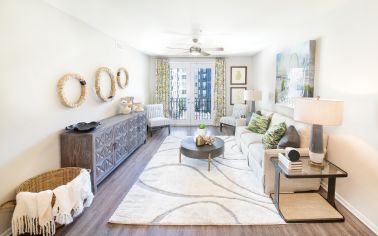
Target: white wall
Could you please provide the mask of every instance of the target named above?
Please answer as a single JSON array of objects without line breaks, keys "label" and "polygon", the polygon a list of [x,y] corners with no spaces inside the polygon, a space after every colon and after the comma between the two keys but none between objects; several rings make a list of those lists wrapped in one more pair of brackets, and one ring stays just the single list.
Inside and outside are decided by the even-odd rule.
[{"label": "white wall", "polygon": [[[147,56],[125,45],[122,49],[116,49],[114,40],[106,35],[69,16],[39,0],[3,0],[0,4],[0,97],[0,106],[1,110],[0,129],[0,203],[14,198],[14,190],[23,181],[37,174],[60,167],[59,132],[66,126],[81,121],[87,121],[98,120],[113,115],[120,96],[134,95],[141,102],[149,101],[147,77],[148,79],[149,61]],[[114,71],[121,65],[128,69],[130,77],[129,85],[126,89],[117,91],[117,96],[112,102],[104,103],[99,101],[95,94],[94,87],[94,79],[95,69],[101,66],[108,66]],[[64,74],[69,72],[73,72],[83,75],[87,81],[88,93],[87,100],[80,108],[72,109],[64,107],[59,101],[56,89],[58,79]],[[8,224],[2,213],[7,212],[0,209],[0,234]]]},{"label": "white wall", "polygon": [[377,71],[378,39],[378,2],[373,0],[364,1],[350,1],[342,8],[329,13],[316,21],[308,22],[301,28],[296,29],[298,34],[282,43],[273,46],[252,57],[252,75],[253,87],[263,90],[263,101],[257,105],[266,109],[275,110],[292,116],[292,110],[274,105],[275,73],[275,55],[281,49],[304,40],[317,39],[316,82],[315,92],[324,98],[330,98],[341,99],[345,101],[345,107],[343,125],[338,127],[328,127],[325,131],[331,134],[328,145],[328,159],[347,171],[349,176],[344,179],[337,179],[337,192],[341,200],[358,216],[374,230],[378,233],[378,146],[378,75]]}]

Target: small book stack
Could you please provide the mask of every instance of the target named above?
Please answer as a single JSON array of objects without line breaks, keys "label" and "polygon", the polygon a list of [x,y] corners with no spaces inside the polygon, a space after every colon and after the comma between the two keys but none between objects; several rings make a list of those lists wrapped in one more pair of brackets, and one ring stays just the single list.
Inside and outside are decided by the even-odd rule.
[{"label": "small book stack", "polygon": [[298,160],[299,161],[290,161],[288,157],[287,158],[285,154],[279,153],[278,157],[281,164],[289,170],[302,170],[302,165],[303,167],[302,161]]}]

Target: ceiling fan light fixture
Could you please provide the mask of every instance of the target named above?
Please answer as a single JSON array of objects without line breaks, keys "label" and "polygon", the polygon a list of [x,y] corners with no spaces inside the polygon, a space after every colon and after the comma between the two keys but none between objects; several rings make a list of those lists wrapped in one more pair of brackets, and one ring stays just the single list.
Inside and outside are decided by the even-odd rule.
[{"label": "ceiling fan light fixture", "polygon": [[223,47],[207,48],[201,48],[201,44],[198,43],[198,38],[193,38],[192,41],[193,43],[191,47],[188,48],[190,49],[182,48],[172,47],[168,47],[168,49],[177,49],[184,50],[183,53],[184,54],[194,56],[210,56],[212,55],[208,52],[211,51],[220,51],[218,52],[224,51],[224,49]]},{"label": "ceiling fan light fixture", "polygon": [[195,47],[191,47],[189,51],[191,55],[196,56],[202,55],[201,54],[201,48]]}]

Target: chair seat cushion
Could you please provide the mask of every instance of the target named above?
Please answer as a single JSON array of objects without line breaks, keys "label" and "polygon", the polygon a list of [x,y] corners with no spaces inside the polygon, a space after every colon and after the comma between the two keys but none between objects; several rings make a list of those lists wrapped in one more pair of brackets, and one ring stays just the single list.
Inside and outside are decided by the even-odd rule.
[{"label": "chair seat cushion", "polygon": [[152,127],[165,126],[170,124],[170,119],[163,117],[155,117],[157,118],[152,118],[148,119],[148,123],[147,121],[149,127]]},{"label": "chair seat cushion", "polygon": [[231,126],[235,126],[236,125],[236,121],[234,117],[230,116],[225,116],[227,117],[221,117],[220,119],[220,123],[226,124]]}]

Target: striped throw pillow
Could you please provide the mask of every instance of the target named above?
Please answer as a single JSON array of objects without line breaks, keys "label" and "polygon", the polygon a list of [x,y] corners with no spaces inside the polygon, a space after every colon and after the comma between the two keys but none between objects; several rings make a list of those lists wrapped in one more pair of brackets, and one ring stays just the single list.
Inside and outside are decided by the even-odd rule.
[{"label": "striped throw pillow", "polygon": [[280,140],[284,135],[286,131],[286,124],[283,122],[275,125],[274,125],[268,129],[268,130],[263,136],[262,141],[265,149],[277,149],[277,146]]}]

